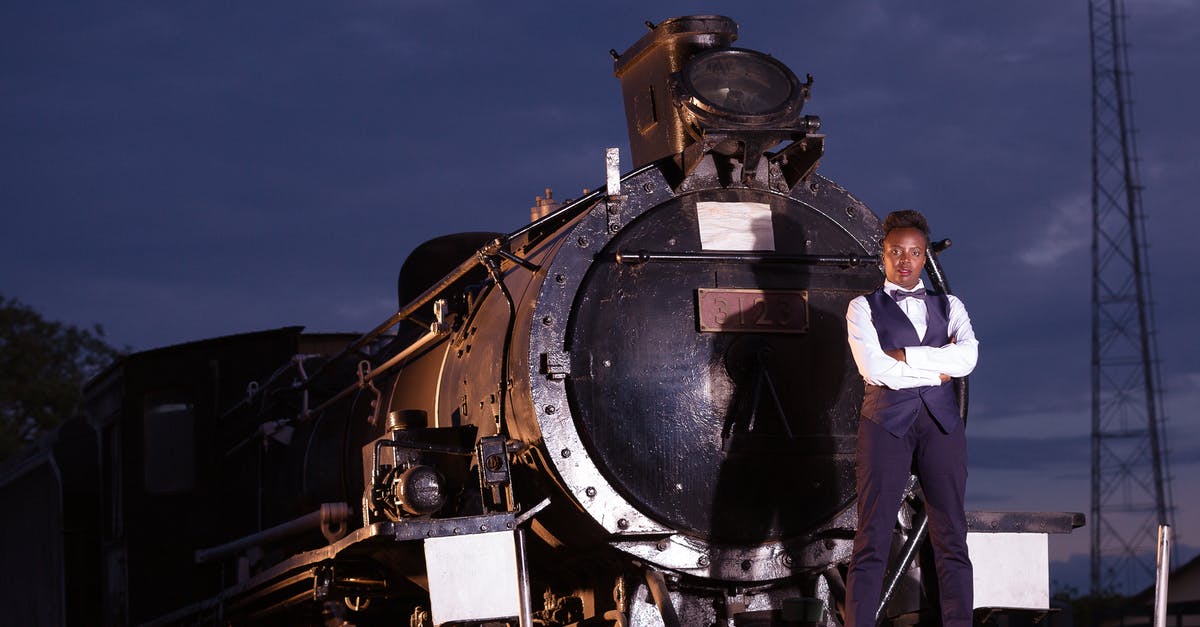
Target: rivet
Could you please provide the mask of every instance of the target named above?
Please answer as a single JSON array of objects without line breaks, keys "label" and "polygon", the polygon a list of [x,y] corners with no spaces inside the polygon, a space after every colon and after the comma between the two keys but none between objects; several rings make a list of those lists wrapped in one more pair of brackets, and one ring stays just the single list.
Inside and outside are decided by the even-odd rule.
[{"label": "rivet", "polygon": [[555,414],[557,410],[556,406],[554,405],[546,405],[544,408],[544,412],[547,414]]},{"label": "rivet", "polygon": [[752,562],[749,560],[743,560],[740,565],[743,571],[749,571],[752,566]]},{"label": "rivet", "polygon": [[666,550],[670,545],[670,541],[665,538],[659,540],[656,544],[657,550],[662,551]]},{"label": "rivet", "polygon": [[542,324],[546,326],[550,326],[552,325],[554,321],[552,316],[546,316],[542,318]]},{"label": "rivet", "polygon": [[481,526],[480,524],[480,531],[484,532],[488,531],[488,527],[486,524],[482,524]]},{"label": "rivet", "polygon": [[623,529],[627,529],[629,527],[629,523],[627,519],[622,518],[620,519],[619,519],[617,523],[619,528]]},{"label": "rivet", "polygon": [[571,453],[570,449],[566,448],[564,448],[560,453],[563,458],[568,458],[570,457]]},{"label": "rivet", "polygon": [[856,213],[853,207],[846,207],[845,212],[848,221],[854,221],[856,217]]},{"label": "rivet", "polygon": [[585,489],[585,491],[586,495],[590,498],[594,498],[596,496],[597,492],[595,488],[590,486]]},{"label": "rivet", "polygon": [[709,558],[705,555],[701,555],[697,561],[698,566],[703,567],[707,567],[709,564]]},{"label": "rivet", "polygon": [[556,283],[560,284],[565,284],[566,281],[566,277],[562,274],[561,273],[555,275],[555,279]]}]

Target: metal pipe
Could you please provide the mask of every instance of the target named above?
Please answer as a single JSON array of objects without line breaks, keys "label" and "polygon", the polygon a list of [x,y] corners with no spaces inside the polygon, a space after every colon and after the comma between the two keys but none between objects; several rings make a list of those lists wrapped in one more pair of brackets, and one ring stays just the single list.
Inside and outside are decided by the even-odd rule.
[{"label": "metal pipe", "polygon": [[318,379],[331,364],[339,362],[351,353],[359,350],[394,326],[413,315],[417,311],[429,303],[444,290],[474,269],[478,262],[477,257],[473,255],[461,263],[448,274],[415,298],[382,323],[367,333],[361,336],[319,367],[312,375],[300,384],[306,386],[312,381]]},{"label": "metal pipe", "polygon": [[519,613],[518,617],[519,627],[534,627],[531,596],[531,589],[523,530],[518,528],[514,532],[516,544],[517,565],[519,577]]},{"label": "metal pipe", "polygon": [[201,564],[224,559],[251,547],[300,534],[311,530],[343,523],[350,518],[350,507],[344,503],[324,503],[319,510],[275,526],[221,545],[195,551],[194,558],[196,563]]},{"label": "metal pipe", "polygon": [[[536,230],[544,225],[569,218],[583,207],[592,205],[606,194],[605,190],[599,189],[589,193],[577,200],[572,202],[549,214],[509,234],[505,239],[510,241]],[[629,176],[634,176],[638,172],[634,172]]]},{"label": "metal pipe", "polygon": [[301,415],[301,420],[306,420],[312,415],[319,413],[328,407],[348,396],[349,394],[358,390],[365,384],[371,381],[391,368],[406,360],[416,352],[422,350],[429,344],[435,340],[441,338],[443,334],[431,331],[379,366],[364,375],[361,381],[345,388],[339,393],[322,403],[312,410]]},{"label": "metal pipe", "polygon": [[948,239],[944,239],[937,242],[930,242],[927,247],[926,252],[927,263],[926,270],[934,287],[939,291],[945,294],[952,293],[948,282],[942,269],[938,256],[942,252],[951,246],[952,241]]},{"label": "metal pipe", "polygon": [[900,580],[917,553],[921,544],[928,532],[928,517],[922,513],[919,522],[903,548],[898,564],[885,583],[884,592],[876,611],[875,619],[878,625],[883,615],[883,610],[894,594]]},{"label": "metal pipe", "polygon": [[670,598],[663,574],[657,570],[647,569],[646,574],[646,581],[653,600],[659,612],[665,627],[681,627],[680,620]]},{"label": "metal pipe", "polygon": [[1171,534],[1171,526],[1163,523],[1159,527],[1157,555],[1154,616],[1154,627],[1165,627],[1168,601],[1168,588],[1170,568]]},{"label": "metal pipe", "polygon": [[[949,248],[952,244],[952,240],[944,239],[929,243],[926,250],[927,263],[926,271],[935,290],[948,295],[953,293],[940,263],[939,254]],[[954,389],[961,419],[966,423],[968,414],[969,396],[969,376],[955,379]]]},{"label": "metal pipe", "polygon": [[504,276],[501,270],[500,263],[493,257],[486,257],[482,251],[477,253],[481,263],[485,268],[504,297],[507,307],[508,318],[505,329],[500,360],[499,403],[499,421],[497,425],[498,434],[507,435],[509,380],[509,368],[512,340],[514,335],[516,320],[516,305],[513,297],[504,280]]},{"label": "metal pipe", "polygon": [[[480,261],[478,255],[471,255],[436,283],[417,296],[382,323],[353,342],[318,368],[311,377],[302,382],[303,386],[316,379],[332,364],[341,360],[351,353],[358,350],[402,321],[410,317],[440,294],[444,290],[474,269]],[[533,231],[542,226],[570,218],[584,207],[589,206],[605,195],[603,190],[596,190],[573,202],[501,238],[502,246]],[[630,174],[630,177],[654,166],[649,164]]]},{"label": "metal pipe", "polygon": [[740,253],[717,253],[705,252],[683,253],[671,253],[640,251],[617,251],[614,256],[617,263],[632,265],[650,262],[710,262],[759,263],[779,263],[803,265],[859,267],[879,263],[879,256],[857,256],[797,255],[746,252]]}]

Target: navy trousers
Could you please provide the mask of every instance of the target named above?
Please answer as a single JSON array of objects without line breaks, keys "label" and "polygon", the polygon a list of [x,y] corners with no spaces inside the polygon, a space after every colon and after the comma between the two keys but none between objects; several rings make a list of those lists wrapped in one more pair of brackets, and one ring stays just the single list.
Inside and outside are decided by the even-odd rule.
[{"label": "navy trousers", "polygon": [[896,437],[871,420],[862,417],[859,421],[856,466],[858,526],[854,540],[854,551],[847,578],[846,627],[873,627],[879,602],[899,507],[915,455],[917,473],[924,493],[940,593],[942,624],[946,627],[971,627],[973,600],[972,567],[968,556],[964,500],[967,466],[965,431],[961,426],[950,434],[944,433],[923,407],[916,421],[903,437]]}]

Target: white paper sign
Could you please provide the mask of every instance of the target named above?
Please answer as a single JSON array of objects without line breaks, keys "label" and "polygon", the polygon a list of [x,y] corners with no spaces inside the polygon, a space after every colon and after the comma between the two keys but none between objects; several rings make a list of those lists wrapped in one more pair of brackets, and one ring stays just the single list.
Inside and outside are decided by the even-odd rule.
[{"label": "white paper sign", "polygon": [[521,593],[517,548],[514,530],[470,535],[431,538],[424,540],[424,545],[430,595],[431,614],[436,626],[449,622],[506,618],[519,616]]},{"label": "white paper sign", "polygon": [[721,202],[703,201],[697,203],[697,214],[701,242],[703,250],[744,251],[775,251],[771,208],[769,204],[749,202]]}]

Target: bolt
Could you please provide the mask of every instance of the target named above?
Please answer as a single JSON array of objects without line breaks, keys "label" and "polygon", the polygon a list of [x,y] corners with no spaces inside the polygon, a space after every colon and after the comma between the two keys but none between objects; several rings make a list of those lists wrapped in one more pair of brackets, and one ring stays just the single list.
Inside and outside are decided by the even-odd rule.
[{"label": "bolt", "polygon": [[590,498],[594,498],[596,496],[597,492],[595,488],[590,486],[585,489],[585,491],[586,495]]},{"label": "bolt", "polygon": [[457,527],[453,528],[453,534],[457,535],[460,534],[461,534],[461,529]]},{"label": "bolt", "polygon": [[569,458],[571,454],[571,450],[567,448],[563,448],[560,454],[564,458]]},{"label": "bolt", "polygon": [[809,187],[810,191],[814,193],[818,191],[818,187],[817,183],[813,182],[814,183],[810,183]]},{"label": "bolt", "polygon": [[794,560],[790,554],[785,553],[782,558],[782,562],[785,567],[790,568],[794,565]]},{"label": "bolt", "polygon": [[615,204],[609,204],[607,207],[607,211],[610,215],[614,215],[618,214],[620,209],[619,205]]},{"label": "bolt", "polygon": [[651,182],[647,182],[642,185],[642,190],[647,193],[654,192],[654,186]]},{"label": "bolt", "polygon": [[480,530],[481,532],[485,532],[488,531],[488,527],[486,524],[482,524],[481,526],[480,524]]},{"label": "bolt", "polygon": [[622,529],[626,529],[629,527],[629,523],[628,519],[620,518],[617,523],[619,528]]},{"label": "bolt", "polygon": [[836,546],[836,542],[832,539],[826,539],[824,542],[824,546],[826,550],[833,550]]},{"label": "bolt", "polygon": [[703,567],[707,567],[709,564],[709,558],[705,555],[701,555],[697,561],[698,566]]},{"label": "bolt", "polygon": [[544,408],[544,412],[547,414],[555,414],[557,410],[556,406],[554,405],[546,405]]},{"label": "bolt", "polygon": [[552,316],[546,316],[542,318],[542,324],[546,326],[550,326],[552,325],[554,321]]},{"label": "bolt", "polygon": [[740,565],[741,569],[746,572],[750,570],[752,566],[752,562],[749,560],[743,560]]},{"label": "bolt", "polygon": [[586,248],[589,244],[589,240],[585,237],[581,236],[577,238],[577,244],[582,248]]},{"label": "bolt", "polygon": [[855,211],[853,207],[846,207],[845,212],[848,221],[854,221],[856,217]]},{"label": "bolt", "polygon": [[659,540],[656,544],[657,550],[662,551],[666,550],[670,546],[670,542],[668,538],[664,538]]},{"label": "bolt", "polygon": [[559,285],[565,284],[566,280],[566,277],[562,274],[557,274],[556,273],[555,278],[556,283],[561,284]]},{"label": "bolt", "polygon": [[615,224],[610,224],[608,228],[610,232],[615,233],[619,231],[621,227],[619,224],[613,223]]}]

